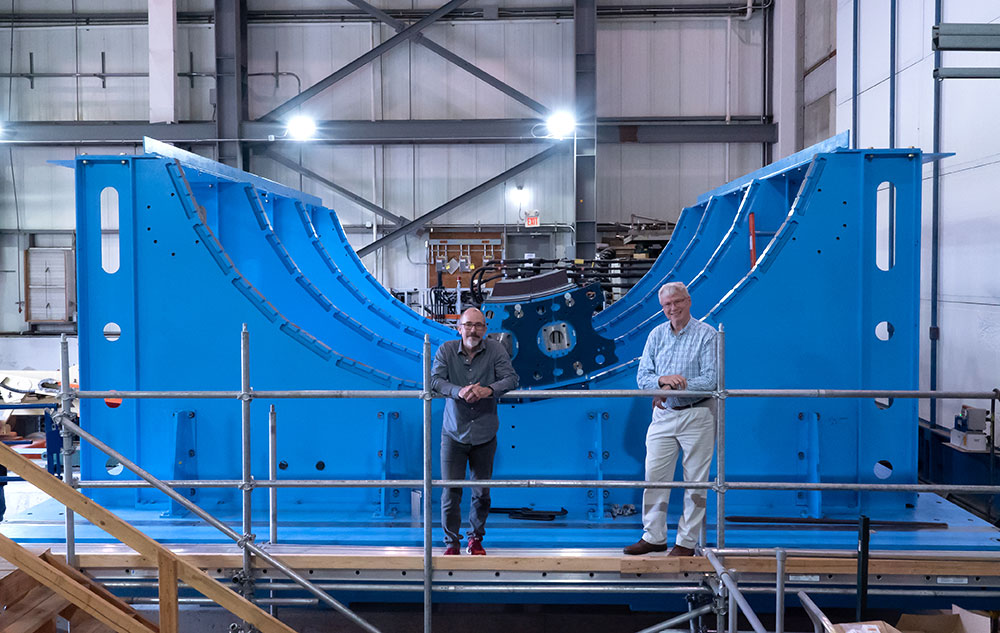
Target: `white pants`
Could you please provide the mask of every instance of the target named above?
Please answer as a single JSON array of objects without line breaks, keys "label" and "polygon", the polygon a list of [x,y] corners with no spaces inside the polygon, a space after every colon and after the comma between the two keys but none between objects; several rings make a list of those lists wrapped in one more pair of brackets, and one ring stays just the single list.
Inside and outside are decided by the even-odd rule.
[{"label": "white pants", "polygon": [[[679,450],[683,452],[683,480],[701,482],[708,480],[714,447],[715,423],[711,410],[706,407],[695,407],[679,411],[654,409],[652,420],[646,434],[645,477],[647,481],[672,482]],[[665,544],[667,540],[667,512],[671,488],[643,490],[643,539],[652,544]],[[699,530],[705,518],[707,491],[703,489],[689,489],[685,491],[683,513],[678,523],[676,544],[692,549],[697,544]]]}]

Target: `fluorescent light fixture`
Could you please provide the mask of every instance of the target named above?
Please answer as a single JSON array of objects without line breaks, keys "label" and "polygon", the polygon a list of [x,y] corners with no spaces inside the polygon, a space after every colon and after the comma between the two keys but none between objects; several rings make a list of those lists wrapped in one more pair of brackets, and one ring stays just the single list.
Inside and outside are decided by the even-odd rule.
[{"label": "fluorescent light fixture", "polygon": [[302,115],[297,115],[289,120],[286,127],[287,134],[292,138],[296,140],[306,140],[314,137],[316,130],[316,123],[312,118]]},{"label": "fluorescent light fixture", "polygon": [[573,134],[577,124],[574,116],[569,111],[557,111],[550,116],[546,122],[546,126],[551,137],[558,139],[563,139]]},{"label": "fluorescent light fixture", "polygon": [[526,189],[522,186],[518,186],[508,190],[508,196],[511,202],[519,207],[527,205],[530,200],[530,190]]}]

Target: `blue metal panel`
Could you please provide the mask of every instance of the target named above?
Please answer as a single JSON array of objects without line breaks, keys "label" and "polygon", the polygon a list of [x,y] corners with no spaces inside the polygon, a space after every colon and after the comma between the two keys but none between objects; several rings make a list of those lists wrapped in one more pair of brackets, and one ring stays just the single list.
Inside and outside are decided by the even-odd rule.
[{"label": "blue metal panel", "polygon": [[[332,210],[252,177],[148,154],[140,157],[81,157],[77,161],[81,384],[84,389],[238,389],[239,332],[245,322],[251,333],[251,380],[256,389],[418,389],[421,373],[416,351],[426,333],[436,345],[456,334],[399,304],[363,267]],[[663,320],[655,293],[665,279],[690,283],[695,313],[727,326],[729,387],[916,388],[920,153],[914,150],[814,153],[736,182],[683,213],[673,238],[648,275],[619,302],[592,318],[592,306],[575,290],[574,311],[562,293],[527,299],[519,305],[537,321],[517,333],[520,349],[538,350],[533,361],[518,353],[523,385],[576,384],[596,389],[635,387],[636,358],[650,328]],[[874,463],[892,463],[891,483],[916,481],[916,409],[912,402],[895,402],[887,409],[856,400],[729,400],[728,475],[731,480],[875,481]],[[640,479],[650,406],[648,399],[550,400],[541,389],[536,399],[502,403],[496,478]],[[421,412],[416,401],[278,401],[280,478],[420,478]],[[110,408],[102,402],[84,401],[81,413],[85,426],[158,476],[236,479],[239,475],[239,409],[233,401],[176,402],[148,400]],[[409,493],[391,489],[279,490],[279,502],[303,520],[350,526],[378,517],[387,527],[408,525]],[[728,508],[744,514],[850,515],[861,509],[891,515],[915,500],[913,495],[869,496],[742,491],[729,493]],[[638,490],[496,489],[494,505],[569,510],[561,524],[569,530],[605,520],[612,505],[638,504]],[[896,186],[896,265],[887,272],[875,267],[876,188],[887,180]],[[121,268],[112,275],[100,269],[100,192],[111,185],[120,193]],[[115,509],[164,507],[154,491],[103,490],[93,497]],[[234,491],[199,490],[198,502],[223,514],[236,510]],[[100,454],[85,448],[82,475],[88,479],[112,479]],[[564,320],[569,346],[547,350],[537,338]],[[551,534],[514,530],[505,537],[508,544],[550,544]],[[377,537],[348,526],[343,532],[316,530],[316,538],[360,541]],[[266,437],[267,402],[253,403],[253,436]],[[490,329],[509,329],[513,304],[496,305]],[[749,216],[754,214],[760,255],[755,264],[749,256]],[[267,473],[263,441],[252,456],[255,476]],[[892,322],[894,335],[887,342],[875,338],[875,325]],[[101,331],[108,321],[122,326],[119,340],[107,341]],[[195,428],[182,430],[177,411],[194,412]],[[530,381],[541,362],[551,375]],[[435,438],[442,404],[435,402]],[[615,520],[634,528],[637,517]],[[308,529],[295,538],[310,540]]]}]

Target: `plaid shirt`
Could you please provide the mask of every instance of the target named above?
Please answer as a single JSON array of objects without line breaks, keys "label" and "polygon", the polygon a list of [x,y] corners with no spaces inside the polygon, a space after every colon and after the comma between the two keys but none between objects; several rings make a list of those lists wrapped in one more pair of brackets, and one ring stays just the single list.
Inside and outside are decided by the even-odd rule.
[{"label": "plaid shirt", "polygon": [[[716,329],[694,318],[678,333],[673,332],[669,321],[657,326],[650,332],[640,359],[637,375],[637,382],[640,389],[652,390],[659,389],[658,380],[660,376],[678,374],[687,380],[687,391],[711,391],[717,387],[717,370]],[[666,399],[666,406],[670,407],[687,405],[698,401],[702,397],[675,397]]]}]

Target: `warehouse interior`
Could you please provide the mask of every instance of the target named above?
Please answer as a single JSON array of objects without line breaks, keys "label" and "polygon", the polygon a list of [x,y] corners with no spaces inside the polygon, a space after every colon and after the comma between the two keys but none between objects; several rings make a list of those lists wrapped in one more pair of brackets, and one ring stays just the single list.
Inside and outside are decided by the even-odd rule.
[{"label": "warehouse interior", "polygon": [[[487,2],[404,0],[12,0],[0,4],[0,460],[6,511],[0,515],[0,629],[32,631],[394,631],[398,630],[813,631],[996,630],[1000,610],[1000,480],[994,434],[1000,355],[999,219],[1000,1],[834,0]],[[685,284],[692,316],[717,333],[718,378],[698,398],[711,400],[716,444],[700,503],[707,507],[694,557],[621,553],[643,528],[644,441],[652,396],[637,392],[636,372],[654,327],[672,320],[657,290],[667,281]],[[497,400],[500,424],[486,556],[444,556],[440,448],[447,398],[429,388],[433,354],[460,337],[469,308],[512,359],[520,385]],[[685,502],[680,491],[670,496],[667,525],[672,536]]]}]

